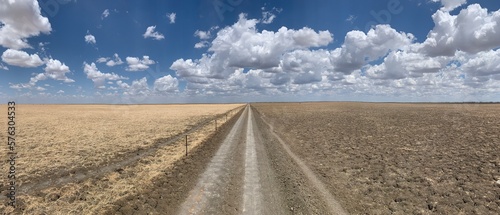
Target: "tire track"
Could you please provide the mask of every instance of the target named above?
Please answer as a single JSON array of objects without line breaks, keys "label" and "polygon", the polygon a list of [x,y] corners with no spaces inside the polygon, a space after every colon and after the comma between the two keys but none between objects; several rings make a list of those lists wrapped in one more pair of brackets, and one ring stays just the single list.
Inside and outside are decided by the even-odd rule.
[{"label": "tire track", "polygon": [[215,202],[220,202],[224,195],[224,190],[230,182],[232,168],[230,168],[232,159],[231,155],[235,154],[238,135],[242,133],[243,127],[243,120],[247,118],[245,115],[248,110],[248,105],[240,116],[240,117],[224,140],[218,151],[212,159],[207,168],[199,180],[196,186],[190,191],[188,196],[179,209],[178,214],[218,214],[219,208],[213,206]]},{"label": "tire track", "polygon": [[291,150],[288,146],[275,131],[273,124],[268,123],[266,119],[262,116],[261,118],[264,123],[270,128],[270,132],[280,143],[283,148],[287,153],[300,168],[305,175],[311,183],[321,195],[329,209],[329,214],[336,214],[341,215],[348,214],[342,207],[334,197],[328,190],[325,185],[321,182],[307,165],[294,153]]},{"label": "tire track", "polygon": [[244,185],[243,192],[243,209],[242,207],[243,214],[261,214],[262,204],[262,192],[260,182],[259,170],[257,162],[257,158],[256,145],[254,135],[252,113],[251,107],[248,107],[247,132],[246,130],[245,165]]}]

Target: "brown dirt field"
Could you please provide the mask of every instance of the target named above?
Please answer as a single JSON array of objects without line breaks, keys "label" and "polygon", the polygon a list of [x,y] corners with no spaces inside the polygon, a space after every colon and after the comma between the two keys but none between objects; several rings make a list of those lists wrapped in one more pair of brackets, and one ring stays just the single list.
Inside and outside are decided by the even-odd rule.
[{"label": "brown dirt field", "polygon": [[252,105],[254,109],[272,124],[291,148],[320,178],[348,212],[355,214],[500,214],[500,105],[484,104],[405,104],[383,103],[261,103]]},{"label": "brown dirt field", "polygon": [[[218,115],[219,127],[227,122],[224,114],[229,111],[228,119],[234,117],[242,106],[238,104],[226,105],[122,105],[118,106],[102,105],[17,105],[16,117],[18,133],[17,143],[18,160],[16,164],[18,183],[23,184],[48,180],[56,180],[62,176],[76,174],[125,159],[136,153],[143,153],[146,149],[156,147],[151,153],[128,165],[106,174],[65,184],[40,190],[28,195],[18,195],[18,213],[31,214],[78,214],[84,211],[95,214],[104,210],[120,199],[136,195],[144,190],[147,184],[152,184],[154,179],[165,173],[176,162],[184,156],[184,138],[164,146],[158,144],[172,136],[185,132]],[[193,150],[215,133],[213,123],[208,123],[189,134],[189,151]],[[0,211],[12,209],[1,204]],[[0,153],[6,155],[7,147],[2,147]],[[2,177],[2,186],[7,183],[6,177]],[[2,119],[2,127],[6,129],[6,120]],[[7,170],[6,162],[2,162],[2,169]],[[0,138],[5,139],[7,135],[2,132]]]}]

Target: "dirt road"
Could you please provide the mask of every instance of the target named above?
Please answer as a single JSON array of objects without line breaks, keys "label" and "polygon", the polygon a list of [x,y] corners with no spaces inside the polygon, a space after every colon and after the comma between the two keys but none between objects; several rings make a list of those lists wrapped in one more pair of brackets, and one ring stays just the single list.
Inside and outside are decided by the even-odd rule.
[{"label": "dirt road", "polygon": [[247,106],[226,137],[204,171],[199,177],[195,186],[189,193],[177,210],[177,214],[347,214],[331,194],[312,172],[286,145],[266,122],[262,120],[261,116],[253,112],[251,107]]}]

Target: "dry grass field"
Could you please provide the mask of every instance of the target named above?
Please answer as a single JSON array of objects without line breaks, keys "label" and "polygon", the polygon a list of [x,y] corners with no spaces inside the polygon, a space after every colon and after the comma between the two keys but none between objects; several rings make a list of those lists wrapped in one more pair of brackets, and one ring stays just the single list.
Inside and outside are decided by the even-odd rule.
[{"label": "dry grass field", "polygon": [[342,205],[352,214],[500,214],[500,105],[486,104],[413,104],[363,103],[264,103],[251,105],[262,115],[271,122],[295,153],[299,155],[328,186],[331,192],[340,200]]},{"label": "dry grass field", "polygon": [[[239,104],[221,104],[217,105],[202,104],[198,105],[17,105],[16,120],[18,130],[16,148],[18,155],[16,166],[17,181],[21,187],[25,184],[40,183],[60,177],[83,172],[126,159],[138,152],[144,151],[173,136],[189,130],[206,121],[218,116],[219,125],[226,121],[225,113],[229,113],[228,118],[234,116],[243,106]],[[83,210],[95,214],[114,201],[141,191],[145,183],[149,183],[177,160],[184,155],[184,138],[172,144],[161,147],[151,155],[140,159],[137,164],[124,167],[105,175],[103,179],[92,178],[39,191],[34,194],[18,196],[21,211],[27,214],[79,214]],[[194,148],[214,132],[214,123],[209,123],[189,135],[190,149]],[[0,121],[2,130],[6,131],[7,121],[4,116]],[[6,140],[6,132],[0,132],[0,139]],[[2,161],[2,169],[7,171],[9,165]],[[7,146],[0,149],[4,156],[7,152]],[[2,177],[2,185],[7,183],[6,177]],[[7,209],[2,204],[0,210]],[[5,104],[0,109],[6,109]]]}]

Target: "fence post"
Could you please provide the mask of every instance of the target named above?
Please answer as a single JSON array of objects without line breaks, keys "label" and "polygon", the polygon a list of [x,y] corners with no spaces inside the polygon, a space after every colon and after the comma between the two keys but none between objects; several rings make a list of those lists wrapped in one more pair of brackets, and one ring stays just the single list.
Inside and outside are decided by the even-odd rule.
[{"label": "fence post", "polygon": [[215,131],[217,131],[217,119],[215,119]]},{"label": "fence post", "polygon": [[185,135],[185,142],[186,152],[186,156],[188,156],[188,135]]}]

